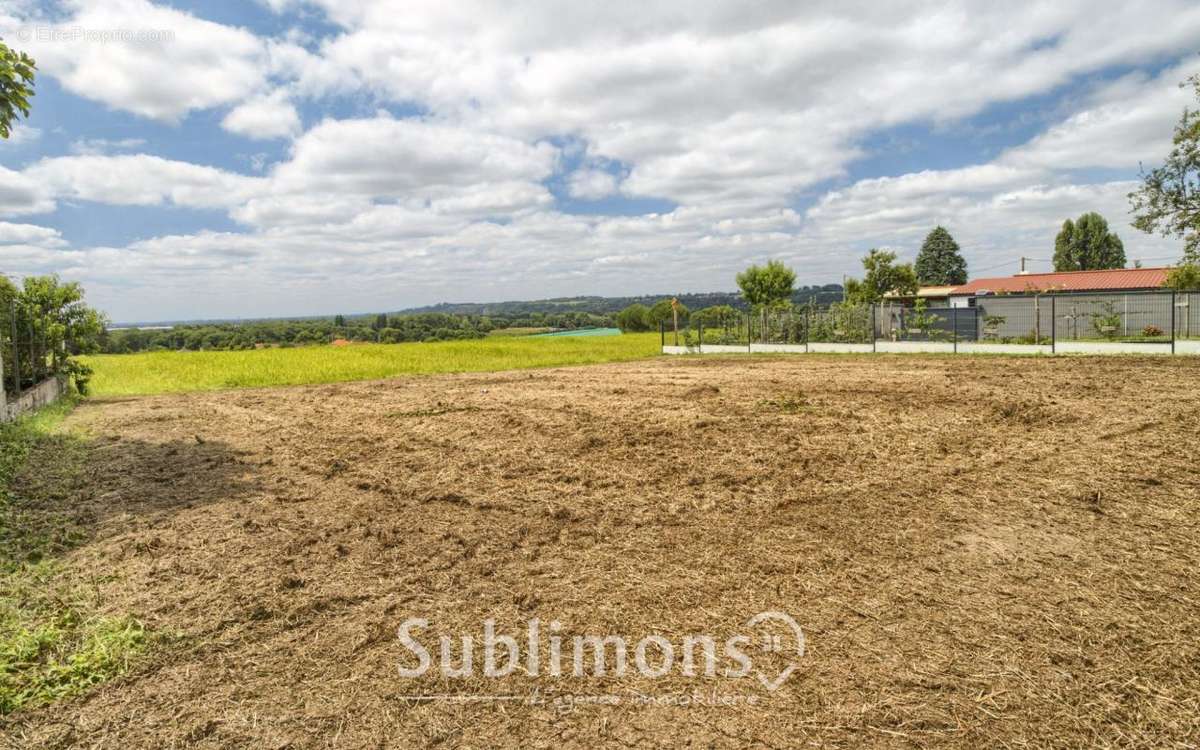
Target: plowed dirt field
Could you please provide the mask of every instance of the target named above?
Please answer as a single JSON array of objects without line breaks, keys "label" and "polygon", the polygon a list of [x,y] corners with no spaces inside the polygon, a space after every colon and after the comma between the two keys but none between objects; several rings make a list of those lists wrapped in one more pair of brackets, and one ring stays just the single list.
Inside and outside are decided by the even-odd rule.
[{"label": "plowed dirt field", "polygon": [[[1200,361],[821,356],[791,358],[683,358],[578,368],[90,401],[67,418],[69,437],[40,446],[17,484],[31,511],[67,515],[84,536],[63,559],[64,573],[94,586],[103,611],[132,614],[160,639],[128,672],[81,697],[0,717],[5,742],[20,747],[204,748],[533,747],[964,747],[1196,746],[1200,729]],[[788,613],[804,630],[806,647],[789,678],[773,693],[753,677],[624,674],[485,678],[477,651],[474,677],[450,678],[438,672],[437,635],[480,637],[486,620],[523,641],[529,619],[560,622],[565,644],[576,634],[659,635],[678,645],[687,634],[712,633],[719,643],[765,611]],[[402,677],[398,667],[415,663],[396,630],[417,616],[435,665],[425,677]]]}]

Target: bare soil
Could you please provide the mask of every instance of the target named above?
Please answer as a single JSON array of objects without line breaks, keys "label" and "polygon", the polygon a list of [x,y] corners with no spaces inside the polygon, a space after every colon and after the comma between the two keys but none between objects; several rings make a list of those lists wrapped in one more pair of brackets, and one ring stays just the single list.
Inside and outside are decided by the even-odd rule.
[{"label": "bare soil", "polygon": [[[135,614],[164,639],[132,672],[77,699],[0,718],[2,737],[16,747],[214,748],[525,747],[1195,747],[1200,741],[1200,474],[1200,360],[1135,358],[1045,359],[808,356],[792,358],[676,359],[593,367],[88,402],[69,418],[88,456],[79,472],[38,471],[57,460],[50,445],[35,457],[21,488],[49,513],[70,513],[89,534],[64,560],[70,575],[94,584],[107,611]],[[436,662],[436,634],[481,633],[485,618],[517,636],[531,617],[562,622],[562,634],[666,635],[736,634],[750,616],[768,610],[787,612],[804,628],[808,647],[794,674],[773,694],[752,679],[624,676],[471,678],[401,678],[397,666],[415,661],[395,635],[405,618],[425,617]],[[734,696],[733,705],[664,705],[691,693]],[[617,705],[564,705],[568,694],[618,696]],[[536,697],[504,702],[464,698],[497,694]]]}]

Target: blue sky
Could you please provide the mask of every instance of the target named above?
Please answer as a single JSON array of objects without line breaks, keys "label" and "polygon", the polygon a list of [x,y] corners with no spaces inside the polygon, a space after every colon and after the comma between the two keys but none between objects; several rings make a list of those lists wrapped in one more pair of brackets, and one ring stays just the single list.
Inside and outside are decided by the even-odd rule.
[{"label": "blue sky", "polygon": [[431,302],[731,289],[735,272],[748,263],[777,257],[797,268],[801,283],[827,283],[857,272],[864,249],[883,246],[911,259],[925,233],[940,222],[955,235],[973,269],[1015,273],[1018,257],[1048,258],[1060,222],[1090,209],[1104,212],[1134,258],[1161,264],[1180,254],[1179,242],[1140,234],[1129,226],[1127,195],[1142,163],[1161,161],[1189,92],[1177,84],[1199,70],[1200,9],[1189,3],[1057,3],[1014,14],[986,3],[794,4],[687,3],[579,5],[566,14],[561,3],[462,3],[278,0],[239,3],[130,0],[16,1],[0,6],[0,38],[36,57],[40,68],[33,115],[0,150],[0,271],[13,276],[52,272],[84,282],[91,300],[118,321],[317,314],[397,309]]}]

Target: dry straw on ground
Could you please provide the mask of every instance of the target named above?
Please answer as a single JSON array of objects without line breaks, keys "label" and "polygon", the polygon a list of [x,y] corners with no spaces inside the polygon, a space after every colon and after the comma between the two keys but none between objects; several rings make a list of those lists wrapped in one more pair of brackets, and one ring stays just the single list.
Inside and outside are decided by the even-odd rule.
[{"label": "dry straw on ground", "polygon": [[[684,359],[572,369],[105,401],[82,405],[69,424],[90,434],[85,474],[24,485],[39,501],[86,519],[93,537],[67,558],[68,571],[94,582],[108,610],[135,613],[154,631],[176,635],[129,675],[71,702],[0,719],[7,742],[26,747],[802,747],[965,747],[1195,746],[1200,737],[1200,527],[1200,475],[1196,470],[1200,365],[1189,360],[857,358],[813,357],[790,359]],[[414,693],[496,693],[492,680],[401,679],[395,629],[407,616],[424,616],[445,633],[477,632],[488,616],[515,632],[531,617],[560,620],[569,633],[726,635],[763,609],[789,611],[808,632],[808,653],[788,684],[751,707],[587,706],[564,712],[549,705],[414,702]],[[686,679],[675,673],[662,680],[507,679],[503,692],[755,693],[755,686]]]}]

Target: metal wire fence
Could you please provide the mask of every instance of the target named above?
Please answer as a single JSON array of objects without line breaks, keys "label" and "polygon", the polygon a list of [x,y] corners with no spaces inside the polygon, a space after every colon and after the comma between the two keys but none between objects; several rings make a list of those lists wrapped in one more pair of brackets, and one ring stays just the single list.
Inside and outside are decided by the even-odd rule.
[{"label": "metal wire fence", "polygon": [[698,316],[683,322],[677,331],[664,324],[662,334],[663,346],[745,348],[751,350],[756,345],[804,346],[815,344],[867,344],[912,342],[958,344],[1037,346],[1053,350],[1061,343],[1094,344],[1097,351],[1115,350],[1111,345],[1120,345],[1123,351],[1137,351],[1142,344],[1150,352],[1165,346],[1176,347],[1176,341],[1200,341],[1200,292],[1068,293],[990,296],[956,299],[955,304],[935,306],[905,304],[855,305],[840,303],[825,307],[805,306],[779,310],[735,311],[716,316]]},{"label": "metal wire fence", "polygon": [[0,304],[0,381],[4,398],[10,400],[19,398],[23,392],[50,377],[56,372],[58,360],[52,350],[50,330],[51,319],[13,301],[4,304]]},{"label": "metal wire fence", "polygon": [[874,328],[876,340],[936,342],[952,342],[956,340],[975,340],[978,336],[978,310],[968,307],[921,307],[886,304],[873,307]]},{"label": "metal wire fence", "polygon": [[1066,296],[1056,301],[1060,331],[1056,326],[1056,337],[1068,341],[1104,341],[1142,343],[1170,343],[1176,326],[1173,314],[1177,300],[1174,295],[1120,295],[1081,294]]}]

